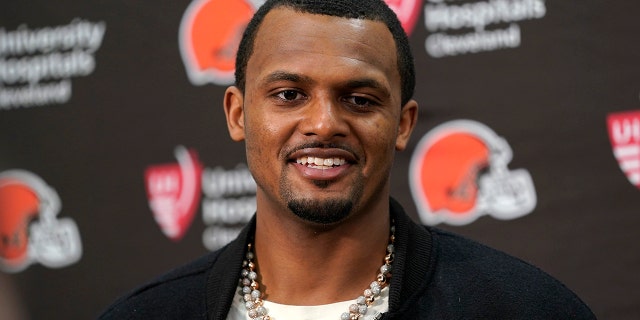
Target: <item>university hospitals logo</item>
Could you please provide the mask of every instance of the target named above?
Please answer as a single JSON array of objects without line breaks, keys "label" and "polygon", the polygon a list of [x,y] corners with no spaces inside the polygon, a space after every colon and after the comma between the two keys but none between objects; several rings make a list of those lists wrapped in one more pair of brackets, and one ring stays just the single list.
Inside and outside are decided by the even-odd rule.
[{"label": "university hospitals logo", "polygon": [[489,215],[502,220],[518,218],[531,212],[536,206],[536,194],[532,179],[528,171],[524,169],[510,170],[507,166],[512,159],[512,151],[507,141],[485,125],[471,120],[455,120],[438,126],[429,132],[422,138],[412,156],[410,167],[410,185],[413,197],[417,205],[422,222],[431,225],[442,223],[454,225],[464,225],[472,222],[482,215]]},{"label": "university hospitals logo", "polygon": [[197,209],[201,194],[201,181],[202,167],[195,151],[179,146],[174,150],[178,163],[149,166],[145,172],[146,189],[150,207],[158,224],[165,235],[175,241],[180,240],[191,225]]},{"label": "university hospitals logo", "polygon": [[406,33],[409,35],[411,34],[415,26],[416,22],[421,10],[422,0],[385,0],[388,6],[395,12],[403,27]]},{"label": "university hospitals logo", "polygon": [[424,9],[424,24],[429,34],[425,41],[425,48],[428,55],[434,58],[439,58],[521,47],[523,35],[520,24],[525,21],[543,19],[547,13],[546,0],[478,0],[470,1],[440,0],[427,0]]},{"label": "university hospitals logo", "polygon": [[68,102],[72,96],[72,79],[79,77],[83,77],[91,75],[97,67],[96,56],[98,50],[101,46],[107,27],[104,21],[94,22],[80,18],[75,18],[67,24],[36,27],[23,23],[13,30],[0,26],[0,111],[5,110],[63,104]]},{"label": "university hospitals logo", "polygon": [[164,234],[172,240],[177,241],[185,235],[189,228],[197,211],[199,201],[201,200],[202,217],[205,227],[202,237],[203,243],[206,248],[212,251],[219,249],[234,239],[240,232],[256,211],[255,199],[256,191],[256,185],[246,165],[240,162],[234,168],[226,169],[220,166],[206,167],[199,162],[195,150],[188,150],[181,146],[177,146],[175,151],[178,163],[151,166],[146,169],[145,174],[146,185],[149,203],[155,219],[159,224]]},{"label": "university hospitals logo", "polygon": [[614,155],[618,162],[621,169],[627,177],[630,183],[640,189],[640,110],[633,111],[614,113],[608,115],[607,120],[609,135],[613,150]]},{"label": "university hospitals logo", "polygon": [[65,267],[78,261],[82,254],[82,247],[77,226],[71,218],[57,218],[61,205],[60,199],[56,191],[44,182],[41,178],[30,172],[18,169],[0,172],[0,269],[9,272],[18,272],[24,269],[32,263],[38,262],[47,267],[54,268]]},{"label": "university hospitals logo", "polygon": [[[184,13],[179,32],[179,42],[180,50],[189,80],[194,85],[203,85],[207,83],[212,83],[218,85],[228,85],[234,82],[235,60],[238,46],[246,26],[257,9],[263,4],[265,0],[193,0]],[[386,0],[389,7],[396,13],[406,32],[410,34],[414,27],[420,12],[422,0]]]}]

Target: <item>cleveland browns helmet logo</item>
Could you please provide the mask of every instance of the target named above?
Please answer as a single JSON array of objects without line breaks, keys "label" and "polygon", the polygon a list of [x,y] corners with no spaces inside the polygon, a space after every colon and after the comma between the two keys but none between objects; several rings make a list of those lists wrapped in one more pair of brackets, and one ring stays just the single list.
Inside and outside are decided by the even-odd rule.
[{"label": "cleveland browns helmet logo", "polygon": [[[207,83],[212,83],[218,85],[227,85],[234,82],[235,59],[240,41],[246,26],[257,9],[263,4],[265,0],[193,0],[185,12],[181,22],[179,34],[179,43],[181,55],[190,81],[193,85],[203,85]],[[414,27],[420,12],[422,0],[385,0],[390,8],[395,12],[407,34],[410,34]]]},{"label": "cleveland browns helmet logo", "polygon": [[45,266],[53,268],[63,267],[75,263],[81,258],[82,248],[77,227],[74,221],[69,218],[57,218],[61,205],[57,192],[45,183],[41,178],[30,172],[22,170],[8,170],[0,173],[0,268],[8,272],[17,272],[22,270],[32,263],[38,262]]},{"label": "cleveland browns helmet logo", "polygon": [[508,143],[489,128],[481,123],[469,120],[457,120],[442,124],[429,132],[422,138],[412,156],[410,167],[410,187],[422,221],[430,225],[441,223],[460,225],[471,223],[482,215],[490,215],[499,219],[513,219],[530,213],[536,206],[536,193],[530,174],[526,169],[509,170],[507,166],[512,158],[512,151]]},{"label": "cleveland browns helmet logo", "polygon": [[209,83],[220,85],[228,85],[234,82],[235,59],[239,43],[246,26],[259,5],[256,1],[232,0],[194,0],[189,6],[183,16],[180,28],[179,37],[180,49],[189,79],[193,85],[202,85]]}]

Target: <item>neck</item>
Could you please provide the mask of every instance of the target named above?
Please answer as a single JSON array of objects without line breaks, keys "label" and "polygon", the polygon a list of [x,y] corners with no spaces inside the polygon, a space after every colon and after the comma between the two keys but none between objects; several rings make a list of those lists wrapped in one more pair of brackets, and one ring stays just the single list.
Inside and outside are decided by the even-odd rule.
[{"label": "neck", "polygon": [[374,280],[384,259],[389,238],[389,217],[388,204],[384,202],[376,208],[370,208],[371,213],[355,215],[336,225],[328,226],[312,225],[288,214],[280,215],[258,212],[255,240],[255,249],[257,269],[265,299],[277,303],[293,305],[317,305],[355,299]]}]

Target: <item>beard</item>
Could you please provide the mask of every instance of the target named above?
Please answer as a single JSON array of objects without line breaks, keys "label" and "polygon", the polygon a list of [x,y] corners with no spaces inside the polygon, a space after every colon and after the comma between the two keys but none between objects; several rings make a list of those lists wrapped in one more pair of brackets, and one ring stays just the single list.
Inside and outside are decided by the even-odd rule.
[{"label": "beard", "polygon": [[301,199],[290,199],[287,203],[289,209],[297,216],[306,221],[324,225],[334,224],[343,220],[350,214],[353,207],[353,202],[349,199],[333,199],[323,200]]},{"label": "beard", "polygon": [[[289,184],[283,179],[280,184],[282,193],[289,209],[293,214],[306,221],[323,225],[329,225],[337,223],[347,218],[352,212],[356,202],[360,199],[363,188],[362,178],[355,183],[350,190],[345,190],[346,197],[337,197],[325,199],[296,198]],[[332,183],[328,181],[315,181],[314,184],[321,189],[327,188]]]},{"label": "beard", "polygon": [[[280,193],[284,202],[292,213],[305,221],[323,225],[329,225],[337,223],[347,218],[354,210],[362,195],[365,179],[361,172],[359,173],[352,185],[336,196],[329,198],[323,198],[305,197],[298,194],[292,187],[288,178],[289,170],[284,170],[279,182]],[[295,147],[283,153],[287,155],[284,158],[288,159],[290,154],[297,150],[305,148],[324,148],[329,147],[342,149],[355,154],[357,153],[349,147],[344,145],[332,144],[326,145],[318,142],[314,142]],[[318,193],[322,193],[321,189],[326,189],[332,185],[334,181],[326,180],[313,180],[312,183],[319,189]]]}]

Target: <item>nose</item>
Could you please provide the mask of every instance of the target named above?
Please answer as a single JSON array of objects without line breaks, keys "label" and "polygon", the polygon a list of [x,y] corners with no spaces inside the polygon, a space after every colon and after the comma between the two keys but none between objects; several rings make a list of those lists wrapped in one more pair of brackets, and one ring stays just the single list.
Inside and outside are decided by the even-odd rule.
[{"label": "nose", "polygon": [[347,135],[349,128],[345,115],[338,101],[327,97],[317,98],[312,101],[305,107],[305,111],[302,119],[299,125],[299,129],[301,133],[307,136],[315,136],[322,140],[329,140],[336,137],[343,137]]}]

